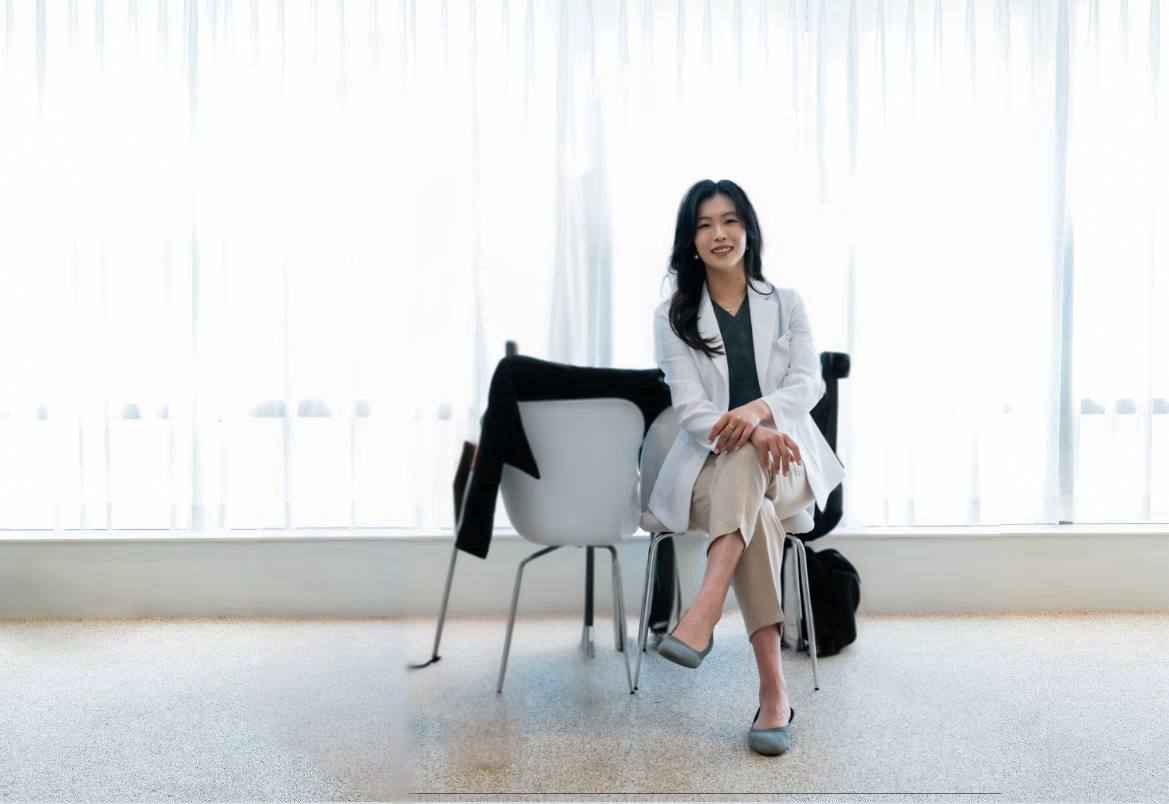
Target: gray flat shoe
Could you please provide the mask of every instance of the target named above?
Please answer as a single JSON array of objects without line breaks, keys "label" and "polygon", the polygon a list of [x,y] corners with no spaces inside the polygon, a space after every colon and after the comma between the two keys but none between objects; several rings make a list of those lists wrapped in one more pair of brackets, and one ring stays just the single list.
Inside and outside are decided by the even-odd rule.
[{"label": "gray flat shoe", "polygon": [[784,726],[767,729],[755,729],[754,724],[757,720],[760,709],[757,710],[748,734],[748,743],[755,752],[770,756],[780,755],[790,749],[790,726],[794,716],[794,709],[789,706],[789,721]]},{"label": "gray flat shoe", "polygon": [[704,651],[698,652],[671,634],[664,637],[657,648],[658,653],[672,662],[691,669],[697,668],[710,651],[713,645],[713,632],[710,641]]}]

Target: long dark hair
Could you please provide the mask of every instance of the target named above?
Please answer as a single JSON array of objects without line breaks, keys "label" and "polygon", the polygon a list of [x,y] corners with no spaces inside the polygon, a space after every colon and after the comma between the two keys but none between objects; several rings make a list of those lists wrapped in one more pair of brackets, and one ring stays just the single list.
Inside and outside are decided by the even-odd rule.
[{"label": "long dark hair", "polygon": [[674,241],[668,272],[675,277],[676,288],[671,298],[669,317],[671,328],[688,345],[709,355],[724,354],[723,350],[715,348],[700,336],[697,324],[698,312],[706,279],[705,266],[701,258],[695,259],[697,252],[694,243],[697,227],[697,212],[702,202],[718,193],[729,197],[746,229],[747,249],[743,259],[748,285],[751,279],[766,282],[761,269],[763,241],[755,210],[744,191],[732,180],[722,179],[717,182],[707,179],[695,183],[686,193],[678,209]]}]

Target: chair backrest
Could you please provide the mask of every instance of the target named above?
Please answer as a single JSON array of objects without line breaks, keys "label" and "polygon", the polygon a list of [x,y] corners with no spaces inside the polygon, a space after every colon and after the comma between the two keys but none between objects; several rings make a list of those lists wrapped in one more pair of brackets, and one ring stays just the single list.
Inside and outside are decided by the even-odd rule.
[{"label": "chair backrest", "polygon": [[641,478],[640,501],[642,511],[648,511],[650,498],[659,473],[667,454],[672,447],[680,430],[680,424],[673,406],[667,406],[657,417],[651,425],[643,441],[640,459],[640,474]]},{"label": "chair backrest", "polygon": [[613,398],[519,401],[520,418],[541,478],[537,479],[509,464],[503,464],[500,487],[508,517],[518,533],[536,543],[552,545],[610,544],[629,540],[637,530],[640,514],[638,495],[638,450],[643,440],[644,418],[639,408],[629,400]]}]

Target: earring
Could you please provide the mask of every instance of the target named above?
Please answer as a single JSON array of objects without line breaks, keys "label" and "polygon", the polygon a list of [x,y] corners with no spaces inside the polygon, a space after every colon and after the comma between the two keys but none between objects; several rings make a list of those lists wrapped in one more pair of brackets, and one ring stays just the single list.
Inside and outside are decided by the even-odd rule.
[{"label": "earring", "polygon": [[698,260],[699,258],[699,256],[696,252],[693,256],[693,259]]}]

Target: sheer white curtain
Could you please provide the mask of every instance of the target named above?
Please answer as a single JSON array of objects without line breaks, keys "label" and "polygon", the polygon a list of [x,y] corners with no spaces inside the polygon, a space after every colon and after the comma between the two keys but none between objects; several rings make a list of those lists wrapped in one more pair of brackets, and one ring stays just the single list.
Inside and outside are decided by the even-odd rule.
[{"label": "sheer white curtain", "polygon": [[651,309],[661,299],[677,201],[695,179],[731,177],[746,189],[762,218],[766,277],[802,292],[820,349],[849,352],[854,372],[843,384],[839,452],[848,469],[845,524],[972,524],[1169,519],[1169,342],[1164,322],[1166,172],[1159,41],[1165,25],[1157,0],[1098,4],[1093,0],[725,0],[546,2],[530,0],[84,0],[5,3],[0,74],[0,528],[172,529],[451,527],[450,483],[462,438],[476,439],[491,371],[510,338],[526,354],[580,364],[652,367]]},{"label": "sheer white curtain", "polygon": [[1063,516],[1079,521],[1169,521],[1169,327],[1163,314],[1169,307],[1169,162],[1167,157],[1166,94],[1161,78],[1161,42],[1167,26],[1160,1],[1078,5],[1072,24],[1071,93],[1071,132],[1068,155],[1069,263],[1074,264],[1074,280],[1067,309],[1070,319],[1071,386],[1067,395],[1077,452],[1074,468],[1064,480]]}]

